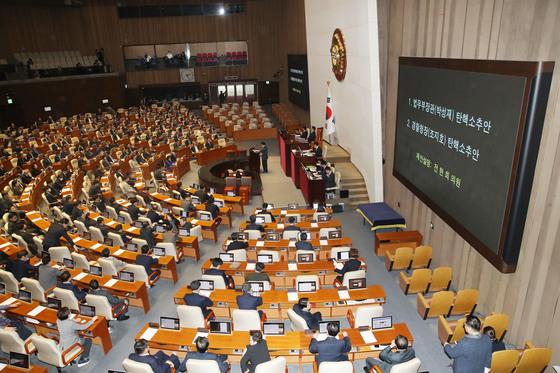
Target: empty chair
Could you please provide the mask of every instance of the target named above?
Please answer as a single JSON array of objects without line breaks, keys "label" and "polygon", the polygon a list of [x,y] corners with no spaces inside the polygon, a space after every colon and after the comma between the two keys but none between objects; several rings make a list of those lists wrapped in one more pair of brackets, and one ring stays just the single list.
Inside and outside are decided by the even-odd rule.
[{"label": "empty chair", "polygon": [[129,224],[133,224],[133,221],[129,213],[124,211],[120,211],[119,214],[120,217],[121,215],[124,219],[124,223]]},{"label": "empty chair", "polygon": [[255,373],[287,373],[287,365],[286,360],[283,356],[279,356],[267,362],[262,363],[256,366]]},{"label": "empty chair", "polygon": [[38,280],[24,277],[21,281],[26,290],[31,292],[31,298],[39,302],[45,302],[47,301],[45,295],[45,290]]},{"label": "empty chair", "polygon": [[459,291],[458,291],[453,304],[453,307],[450,314],[455,315],[472,314],[476,308],[479,291],[475,289],[464,289]]},{"label": "empty chair", "polygon": [[73,260],[76,267],[85,270],[89,271],[90,269],[90,265],[85,255],[79,253],[73,252],[71,254],[72,260]]},{"label": "empty chair", "polygon": [[149,364],[138,362],[135,361],[127,358],[122,363],[123,369],[124,369],[126,373],[154,373],[154,372]]},{"label": "empty chair", "polygon": [[21,236],[14,233],[10,236],[12,236],[12,238],[16,239],[17,242],[19,247],[24,248],[29,255],[33,257],[33,253],[31,253],[27,244],[27,243]]},{"label": "empty chair", "polygon": [[61,300],[62,307],[67,307],[72,310],[79,311],[79,303],[73,292],[70,290],[56,287],[53,289],[53,293],[55,297]]},{"label": "empty chair", "polygon": [[178,262],[180,258],[180,256],[177,251],[176,249],[176,245],[173,243],[168,243],[161,242],[157,243],[156,247],[164,248],[165,250],[165,255],[174,257],[175,261]]},{"label": "empty chair", "polygon": [[52,339],[36,335],[30,337],[37,352],[37,358],[42,362],[56,367],[58,372],[62,372],[62,368],[66,367],[73,361],[80,356],[84,348],[78,343],[74,344],[64,351],[60,351],[56,342]]},{"label": "empty chair", "polygon": [[106,205],[106,210],[110,218],[114,220],[118,220],[118,215],[114,207]]},{"label": "empty chair", "polygon": [[261,232],[258,230],[245,230],[244,232],[248,234],[248,238],[252,240],[259,240],[261,237]]},{"label": "empty chair", "polygon": [[146,240],[138,238],[132,238],[131,241],[131,243],[135,244],[137,248],[141,248],[148,245]]},{"label": "empty chair", "polygon": [[104,237],[102,232],[101,229],[97,228],[98,227],[91,226],[89,230],[91,235],[91,240],[98,241],[96,242],[103,243],[104,241]]},{"label": "empty chair", "polygon": [[3,282],[5,285],[6,292],[17,294],[19,293],[19,284],[18,282],[12,273],[4,270],[0,269],[0,282]]},{"label": "empty chair", "polygon": [[453,304],[454,294],[452,291],[441,291],[433,294],[432,298],[426,298],[420,292],[417,296],[417,308],[418,312],[423,319],[425,319],[429,317],[446,316],[450,313]]},{"label": "empty chair", "polygon": [[390,372],[388,373],[416,373],[420,370],[421,363],[420,359],[416,358],[413,359],[403,363],[397,364],[392,366]]},{"label": "empty chair", "polygon": [[63,263],[63,259],[72,259],[71,254],[69,250],[66,246],[53,246],[55,247],[50,247],[48,250],[51,260],[52,260],[58,263]]},{"label": "empty chair", "polygon": [[349,323],[352,328],[358,328],[364,326],[370,327],[372,325],[371,320],[375,317],[379,317],[383,316],[383,307],[380,305],[373,305],[369,306],[359,306],[357,309],[355,315],[351,309],[348,310],[347,315]]},{"label": "empty chair", "polygon": [[320,364],[318,368],[318,373],[330,373],[334,372],[341,373],[354,373],[352,362],[348,361],[330,362],[325,361]]},{"label": "empty chair", "polygon": [[289,319],[291,323],[291,330],[296,331],[304,331],[308,329],[307,323],[306,323],[305,319],[304,319],[296,313],[291,309],[291,308],[287,310],[287,314]]},{"label": "empty chair", "polygon": [[118,234],[112,232],[108,232],[108,238],[112,240],[113,246],[118,246],[123,247],[125,246],[121,236]]},{"label": "empty chair", "polygon": [[237,331],[242,331],[261,330],[261,320],[259,314],[257,310],[250,310],[234,309],[232,313],[233,325],[233,329]]},{"label": "empty chair", "polygon": [[127,264],[123,269],[125,271],[133,272],[135,281],[141,281],[145,282],[148,287],[150,287],[158,281],[160,277],[160,275],[159,275],[154,278],[153,279],[148,276],[145,269],[142,265],[131,264]]},{"label": "empty chair", "polygon": [[147,206],[147,205],[144,199],[141,195],[137,194],[138,195],[135,195],[137,201],[140,207],[146,208]]},{"label": "empty chair", "polygon": [[399,285],[406,295],[414,293],[424,292],[428,289],[432,276],[432,270],[425,268],[417,269],[413,271],[411,276],[406,276],[405,272],[400,272],[400,280]]},{"label": "empty chair", "polygon": [[531,342],[527,342],[526,344],[528,348],[524,350],[514,371],[516,373],[526,373],[543,372],[549,363],[552,355],[552,350],[549,348],[537,348],[533,346]]},{"label": "empty chair", "polygon": [[517,365],[519,358],[519,350],[504,350],[502,351],[497,351],[492,354],[490,370],[491,373],[510,373],[514,370]]},{"label": "empty chair", "polygon": [[113,262],[105,258],[99,258],[97,263],[101,266],[103,275],[115,276],[119,273]]},{"label": "empty chair", "polygon": [[300,232],[295,230],[284,230],[282,234],[282,238],[284,239],[291,240],[297,240],[299,237]]},{"label": "empty chair", "polygon": [[430,285],[428,289],[429,292],[434,292],[444,290],[449,290],[451,284],[452,278],[452,267],[438,267],[433,270]]},{"label": "empty chair", "polygon": [[210,312],[208,316],[205,318],[200,307],[195,306],[183,305],[177,305],[177,312],[181,328],[208,328],[208,321],[214,317],[214,313]]},{"label": "empty chair", "polygon": [[204,239],[202,235],[202,227],[199,225],[194,225],[190,230],[190,235],[196,237],[197,237],[198,241],[202,241]]},{"label": "empty chair", "polygon": [[174,206],[173,205],[172,210],[173,214],[177,216],[182,216],[182,214],[184,211],[184,209],[180,207]]},{"label": "empty chair", "polygon": [[386,257],[385,259],[386,267],[388,271],[404,269],[408,269],[409,268],[413,258],[413,249],[409,247],[400,247],[395,250],[395,253],[392,253],[389,251],[386,252]]},{"label": "empty chair", "polygon": [[79,235],[83,237],[84,236],[89,232],[88,228],[86,227],[84,223],[78,220],[75,220],[74,222],[74,226],[77,228],[78,232]]},{"label": "empty chair", "polygon": [[457,320],[448,320],[441,314],[438,318],[438,335],[441,343],[451,343],[456,342],[460,340],[465,336],[465,332],[463,326],[465,322],[465,317]]},{"label": "empty chair", "polygon": [[3,352],[7,354],[14,352],[22,354],[28,354],[28,350],[29,351],[35,350],[30,337],[25,341],[21,339],[15,330],[0,329],[0,347]]},{"label": "empty chair", "polygon": [[350,280],[355,279],[359,279],[366,278],[366,274],[365,270],[358,270],[354,271],[346,272],[343,277],[342,285],[348,288],[349,288],[349,286]]},{"label": "empty chair", "polygon": [[120,311],[116,311],[111,305],[108,300],[107,297],[98,295],[90,294],[86,294],[86,303],[91,306],[95,307],[96,315],[103,316],[108,321],[113,321],[117,319],[119,315],[120,315],[126,311],[126,308],[121,308],[120,306]]},{"label": "empty chair", "polygon": [[432,258],[432,246],[417,246],[414,250],[412,261],[410,268],[429,268]]},{"label": "empty chair", "polygon": [[213,281],[214,285],[214,289],[227,289],[227,287],[228,287],[223,278],[221,275],[209,275],[205,274],[201,276],[201,280],[206,280]]},{"label": "empty chair", "polygon": [[186,363],[187,373],[221,373],[219,366],[217,361],[211,360],[206,360],[188,359]]},{"label": "empty chair", "polygon": [[315,289],[319,291],[319,279],[317,275],[298,275],[294,280],[294,287],[299,290],[299,284],[303,282],[314,282],[315,284]]}]

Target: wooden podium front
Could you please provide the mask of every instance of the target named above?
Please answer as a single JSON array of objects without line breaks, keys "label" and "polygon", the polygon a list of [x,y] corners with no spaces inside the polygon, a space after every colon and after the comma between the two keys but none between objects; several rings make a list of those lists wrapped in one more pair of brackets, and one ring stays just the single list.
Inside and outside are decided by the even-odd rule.
[{"label": "wooden podium front", "polygon": [[402,247],[408,247],[415,248],[418,246],[422,245],[422,241],[423,237],[419,231],[400,231],[396,232],[391,232],[377,233],[375,236],[375,251],[376,255],[381,256],[385,256],[385,253],[388,251],[394,252],[397,248]]}]

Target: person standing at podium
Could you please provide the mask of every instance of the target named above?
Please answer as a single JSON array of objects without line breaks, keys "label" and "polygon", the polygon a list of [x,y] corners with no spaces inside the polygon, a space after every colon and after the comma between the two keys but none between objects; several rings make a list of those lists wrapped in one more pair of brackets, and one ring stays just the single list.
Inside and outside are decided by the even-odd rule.
[{"label": "person standing at podium", "polygon": [[260,152],[262,165],[263,169],[263,173],[267,173],[268,171],[268,148],[265,142],[261,142],[261,148],[259,152]]}]

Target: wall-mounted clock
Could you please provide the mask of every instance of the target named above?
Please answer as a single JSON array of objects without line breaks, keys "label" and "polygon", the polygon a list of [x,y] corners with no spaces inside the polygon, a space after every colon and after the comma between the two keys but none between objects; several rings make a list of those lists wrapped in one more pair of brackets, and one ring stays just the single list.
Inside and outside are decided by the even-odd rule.
[{"label": "wall-mounted clock", "polygon": [[332,70],[337,80],[340,81],[344,80],[346,72],[347,64],[347,56],[346,49],[343,36],[341,30],[337,28],[334,32],[332,38],[330,51],[331,57]]},{"label": "wall-mounted clock", "polygon": [[183,82],[194,82],[195,80],[195,75],[194,68],[184,68],[180,69],[180,81]]}]

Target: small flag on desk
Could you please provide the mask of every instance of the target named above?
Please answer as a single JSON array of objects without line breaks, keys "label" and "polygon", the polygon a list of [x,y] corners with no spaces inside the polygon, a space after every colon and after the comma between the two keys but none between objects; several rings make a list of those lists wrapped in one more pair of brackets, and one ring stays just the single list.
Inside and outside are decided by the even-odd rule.
[{"label": "small flag on desk", "polygon": [[327,98],[326,111],[326,120],[325,124],[326,130],[326,135],[331,135],[335,133],[335,123],[334,106],[331,93],[330,86],[329,84],[328,86]]}]

